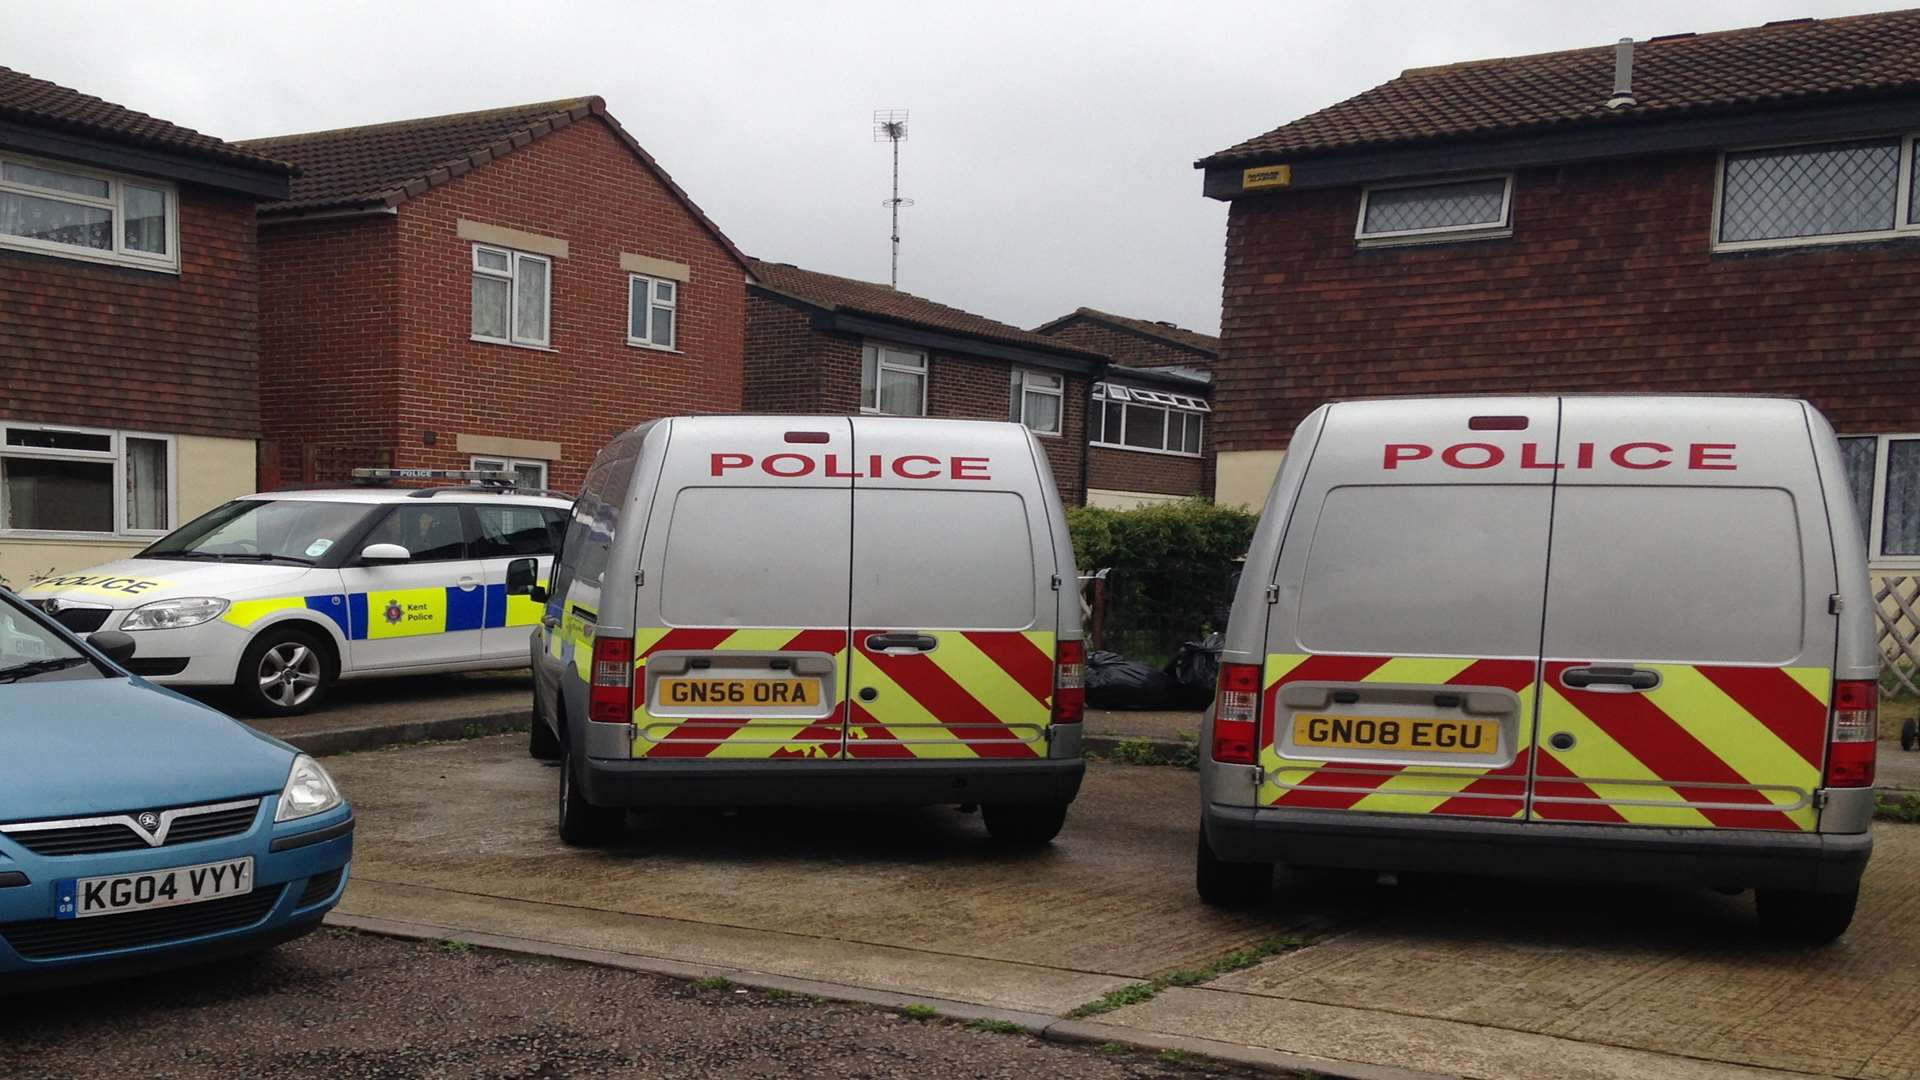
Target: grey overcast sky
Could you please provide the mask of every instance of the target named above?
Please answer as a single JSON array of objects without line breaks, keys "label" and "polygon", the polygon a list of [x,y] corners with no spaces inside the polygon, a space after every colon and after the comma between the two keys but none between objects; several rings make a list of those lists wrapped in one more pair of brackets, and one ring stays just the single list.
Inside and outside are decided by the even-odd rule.
[{"label": "grey overcast sky", "polygon": [[1226,205],[1202,198],[1193,160],[1388,80],[1407,67],[1604,44],[1617,40],[1876,10],[1859,0],[1701,0],[1697,2],[1442,2],[942,3],[505,2],[145,3],[3,2],[0,63],[229,140],[365,124],[595,93],[739,246],[752,255],[868,280],[888,278],[888,150],[870,141],[871,112],[882,107],[911,110],[910,138],[902,150],[903,236],[902,289],[1027,327],[1085,305],[1216,332]]}]

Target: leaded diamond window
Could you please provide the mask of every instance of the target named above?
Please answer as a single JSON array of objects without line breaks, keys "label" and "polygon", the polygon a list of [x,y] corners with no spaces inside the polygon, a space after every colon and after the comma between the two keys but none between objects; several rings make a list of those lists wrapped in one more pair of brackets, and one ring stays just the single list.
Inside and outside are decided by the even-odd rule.
[{"label": "leaded diamond window", "polygon": [[1510,178],[1505,176],[1368,190],[1364,198],[1358,235],[1361,240],[1504,229],[1508,223]]},{"label": "leaded diamond window", "polygon": [[1720,238],[1723,243],[1883,232],[1895,228],[1900,176],[1901,139],[1886,139],[1864,142],[1818,144],[1727,154],[1723,181]]}]

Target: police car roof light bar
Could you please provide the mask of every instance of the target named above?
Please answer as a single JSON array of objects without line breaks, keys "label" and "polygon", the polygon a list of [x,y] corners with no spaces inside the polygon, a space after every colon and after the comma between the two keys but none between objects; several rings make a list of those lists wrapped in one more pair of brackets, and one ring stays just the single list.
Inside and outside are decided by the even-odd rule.
[{"label": "police car roof light bar", "polygon": [[407,468],[355,468],[350,475],[354,481],[365,483],[398,480],[442,480],[463,481],[471,483],[504,484],[511,486],[515,478],[513,473],[501,470],[450,470]]}]

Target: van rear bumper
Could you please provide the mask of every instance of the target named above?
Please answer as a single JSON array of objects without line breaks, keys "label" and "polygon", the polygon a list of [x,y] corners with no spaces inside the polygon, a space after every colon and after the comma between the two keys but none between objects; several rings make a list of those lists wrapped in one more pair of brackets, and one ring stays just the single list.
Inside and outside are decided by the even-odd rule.
[{"label": "van rear bumper", "polygon": [[1872,850],[1872,833],[1824,834],[1503,821],[1208,805],[1204,819],[1208,841],[1220,859],[1237,862],[1279,862],[1305,866],[1707,886],[1785,889],[1840,893],[1856,889]]},{"label": "van rear bumper", "polygon": [[834,806],[1069,803],[1076,797],[1085,772],[1084,759],[875,761],[669,761],[588,759],[580,782],[583,795],[593,805],[641,808],[695,806]]}]

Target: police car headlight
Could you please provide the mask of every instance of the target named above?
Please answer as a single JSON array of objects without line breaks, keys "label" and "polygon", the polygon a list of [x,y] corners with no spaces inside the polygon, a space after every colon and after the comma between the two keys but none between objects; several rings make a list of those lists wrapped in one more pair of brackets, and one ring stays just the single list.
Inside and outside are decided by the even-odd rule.
[{"label": "police car headlight", "polygon": [[300,754],[295,759],[286,784],[280,796],[275,816],[276,823],[299,819],[321,813],[341,805],[343,799],[330,777],[316,761],[304,754]]},{"label": "police car headlight", "polygon": [[162,600],[146,604],[134,609],[120,626],[121,630],[152,630],[190,627],[204,623],[221,615],[228,608],[228,601],[220,598],[200,597]]}]

